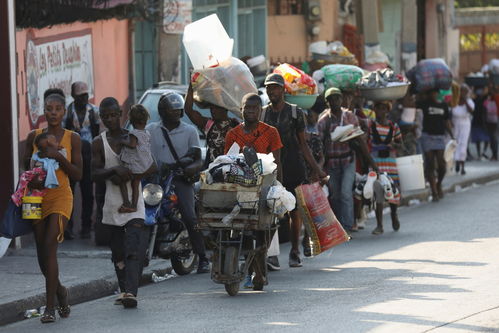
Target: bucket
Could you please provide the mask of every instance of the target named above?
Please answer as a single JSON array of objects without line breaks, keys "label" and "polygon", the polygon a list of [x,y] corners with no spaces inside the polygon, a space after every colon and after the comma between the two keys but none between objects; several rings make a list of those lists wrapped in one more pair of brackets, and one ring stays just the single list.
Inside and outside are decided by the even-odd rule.
[{"label": "bucket", "polygon": [[43,197],[37,196],[25,196],[23,197],[22,198],[22,218],[25,219],[33,220],[37,220],[42,218],[42,210],[41,208]]},{"label": "bucket", "polygon": [[187,25],[184,30],[183,43],[194,69],[202,69],[216,66],[221,62],[230,58],[232,55],[234,40],[229,37],[218,17],[215,13],[206,17]]},{"label": "bucket", "polygon": [[400,183],[402,192],[417,190],[425,188],[425,183],[423,163],[423,158],[421,154],[417,155],[414,155],[402,157],[396,159],[397,167],[400,179]]}]

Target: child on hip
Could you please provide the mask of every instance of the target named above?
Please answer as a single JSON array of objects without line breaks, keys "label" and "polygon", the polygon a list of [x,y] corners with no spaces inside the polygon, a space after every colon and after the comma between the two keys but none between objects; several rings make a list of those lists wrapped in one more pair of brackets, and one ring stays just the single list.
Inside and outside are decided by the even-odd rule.
[{"label": "child on hip", "polygon": [[120,158],[122,164],[132,172],[133,176],[131,181],[132,197],[130,201],[128,192],[127,183],[120,184],[120,189],[123,200],[123,205],[117,210],[121,213],[130,213],[136,211],[139,198],[139,187],[144,174],[153,166],[154,161],[151,153],[150,136],[145,129],[149,116],[148,112],[143,105],[138,104],[132,106],[129,112],[129,122],[133,125],[133,129],[129,131],[128,136],[121,141],[122,147]]}]

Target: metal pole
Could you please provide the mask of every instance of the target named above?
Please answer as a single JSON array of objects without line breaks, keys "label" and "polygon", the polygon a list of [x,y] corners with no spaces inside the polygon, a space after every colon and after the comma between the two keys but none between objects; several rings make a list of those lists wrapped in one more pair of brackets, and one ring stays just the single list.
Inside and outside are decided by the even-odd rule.
[{"label": "metal pole", "polygon": [[239,56],[238,51],[238,38],[239,40],[238,31],[238,1],[236,0],[231,0],[230,3],[230,32],[234,40],[233,54],[234,58]]},{"label": "metal pole", "polygon": [[[13,190],[19,175],[19,138],[18,121],[17,98],[16,58],[16,37],[15,33],[16,29],[16,22],[14,10],[14,0],[7,0],[7,11],[8,21],[7,25],[8,33],[9,64],[10,80],[10,111],[12,152],[12,181],[10,190]],[[16,248],[21,248],[21,237],[16,237],[15,244]]]}]

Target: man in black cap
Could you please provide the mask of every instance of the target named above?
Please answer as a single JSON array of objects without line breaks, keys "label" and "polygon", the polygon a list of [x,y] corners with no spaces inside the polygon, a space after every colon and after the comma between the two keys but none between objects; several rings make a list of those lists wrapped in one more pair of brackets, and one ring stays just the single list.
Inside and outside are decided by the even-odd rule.
[{"label": "man in black cap", "polygon": [[[264,83],[270,102],[264,109],[261,116],[262,121],[277,128],[279,132],[283,146],[281,150],[281,158],[283,185],[287,190],[294,194],[295,188],[305,182],[306,178],[306,161],[311,168],[313,174],[312,178],[323,178],[327,176],[316,162],[307,144],[305,136],[305,123],[303,111],[299,108],[284,101],[284,78],[280,75],[275,73],[267,76]],[[291,224],[291,239],[292,247],[289,256],[289,267],[301,267],[302,265],[300,256],[299,243],[302,222],[297,209],[290,212]],[[270,269],[278,270],[280,268],[276,257],[269,257],[268,264]]]}]

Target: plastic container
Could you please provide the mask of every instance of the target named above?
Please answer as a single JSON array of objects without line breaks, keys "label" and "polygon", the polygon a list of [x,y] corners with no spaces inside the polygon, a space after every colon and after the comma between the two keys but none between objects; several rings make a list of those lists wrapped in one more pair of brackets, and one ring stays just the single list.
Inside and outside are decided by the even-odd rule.
[{"label": "plastic container", "polygon": [[303,109],[310,109],[315,103],[318,96],[318,94],[306,95],[307,94],[293,95],[285,94],[284,97],[285,101],[291,104],[295,104],[299,107]]},{"label": "plastic container", "polygon": [[423,163],[423,158],[421,154],[417,155],[414,155],[402,157],[396,159],[397,167],[399,175],[401,188],[402,192],[417,190],[425,188],[425,183]]},{"label": "plastic container", "polygon": [[405,96],[410,85],[411,84],[405,84],[401,85],[387,87],[369,88],[360,88],[359,90],[361,95],[368,100],[375,101],[396,100],[401,98]]},{"label": "plastic container", "polygon": [[230,58],[232,55],[234,40],[229,37],[218,17],[215,13],[206,17],[187,25],[184,30],[183,43],[194,69],[201,69],[216,66],[221,62]]},{"label": "plastic container", "polygon": [[42,211],[41,206],[43,198],[44,197],[34,196],[23,196],[22,199],[22,218],[25,219],[33,220],[37,220],[42,218]]}]

